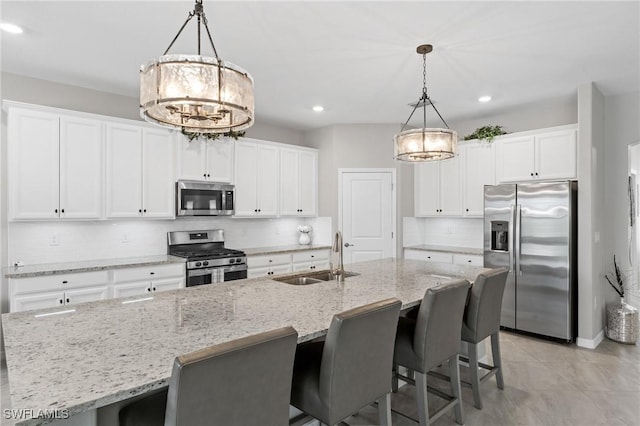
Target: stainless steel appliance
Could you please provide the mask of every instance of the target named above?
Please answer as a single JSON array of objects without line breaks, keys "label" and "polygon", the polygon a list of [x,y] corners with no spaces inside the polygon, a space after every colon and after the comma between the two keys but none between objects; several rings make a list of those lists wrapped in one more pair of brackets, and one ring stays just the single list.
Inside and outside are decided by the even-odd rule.
[{"label": "stainless steel appliance", "polygon": [[577,182],[571,181],[496,185],[498,186],[485,186],[484,201],[484,267],[505,267],[509,269],[509,273],[503,299],[501,318],[502,327],[570,341],[576,336],[577,312]]},{"label": "stainless steel appliance", "polygon": [[178,181],[176,185],[176,214],[179,216],[207,216],[230,215],[234,214],[234,186],[229,184],[208,182],[188,181]]},{"label": "stainless steel appliance", "polygon": [[186,286],[188,287],[246,278],[247,274],[246,256],[244,252],[230,249],[224,247],[224,232],[221,228],[201,231],[177,231],[168,233],[168,254],[186,258]]}]

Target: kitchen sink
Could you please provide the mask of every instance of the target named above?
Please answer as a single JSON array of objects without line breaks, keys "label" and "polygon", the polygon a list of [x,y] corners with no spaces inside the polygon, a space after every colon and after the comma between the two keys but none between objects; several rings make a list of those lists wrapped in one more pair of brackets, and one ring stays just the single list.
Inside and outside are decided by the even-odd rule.
[{"label": "kitchen sink", "polygon": [[[319,271],[317,272],[307,273],[292,275],[285,276],[273,278],[276,282],[277,281],[292,285],[306,285],[319,283],[325,281],[330,281],[335,279],[335,275],[330,271]],[[360,275],[359,273],[345,271],[344,278]]]}]

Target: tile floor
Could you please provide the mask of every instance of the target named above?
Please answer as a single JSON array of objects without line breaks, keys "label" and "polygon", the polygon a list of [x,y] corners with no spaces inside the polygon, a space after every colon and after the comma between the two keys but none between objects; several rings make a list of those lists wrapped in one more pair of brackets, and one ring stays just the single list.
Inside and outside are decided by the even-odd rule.
[{"label": "tile floor", "polygon": [[[640,425],[640,345],[623,345],[605,339],[595,350],[582,349],[573,345],[559,344],[511,333],[501,332],[501,341],[505,386],[504,390],[497,389],[493,378],[484,384],[482,390],[484,407],[481,411],[474,408],[470,389],[463,387],[463,405],[466,425],[580,425],[608,425],[635,426]],[[405,386],[392,396],[392,407],[417,418],[413,386]],[[351,425],[377,424],[377,411],[373,408],[367,408],[345,421]],[[1,408],[9,407],[9,397],[6,368],[3,363],[0,376]],[[433,426],[455,425],[453,412],[446,414],[435,422]],[[415,425],[415,423],[393,413],[393,425]],[[430,396],[430,408],[436,409],[442,401]],[[12,425],[1,416],[0,425],[5,426]]]}]

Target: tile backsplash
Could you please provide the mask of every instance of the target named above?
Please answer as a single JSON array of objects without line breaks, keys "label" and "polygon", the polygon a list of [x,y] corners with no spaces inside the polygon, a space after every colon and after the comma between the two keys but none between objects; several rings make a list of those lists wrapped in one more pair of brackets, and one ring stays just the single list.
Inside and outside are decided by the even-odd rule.
[{"label": "tile backsplash", "polygon": [[431,218],[405,217],[403,220],[403,242],[405,247],[409,246],[426,244],[475,248],[483,248],[483,218]]},{"label": "tile backsplash", "polygon": [[157,220],[46,222],[12,222],[8,224],[8,260],[10,264],[20,260],[24,264],[35,264],[157,255],[167,254],[167,232],[184,230],[225,229],[225,246],[238,249],[297,244],[299,235],[296,229],[298,225],[305,224],[313,226],[313,244],[331,244],[331,217],[305,218],[239,219],[224,217],[203,218],[199,217],[171,220]]}]

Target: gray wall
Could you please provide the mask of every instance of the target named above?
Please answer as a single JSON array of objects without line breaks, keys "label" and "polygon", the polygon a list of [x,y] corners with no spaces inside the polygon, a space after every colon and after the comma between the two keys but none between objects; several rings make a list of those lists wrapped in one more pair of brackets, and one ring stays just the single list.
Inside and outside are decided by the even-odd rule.
[{"label": "gray wall", "polygon": [[[605,272],[610,270],[614,253],[621,268],[626,271],[631,271],[629,256],[629,206],[627,190],[628,168],[628,146],[640,141],[640,91],[626,94],[605,98],[605,178],[605,194],[606,216],[604,232],[604,264]],[[602,282],[605,292],[604,300],[608,302],[617,300],[617,294]],[[635,266],[637,269],[640,259],[635,259]]]}]

